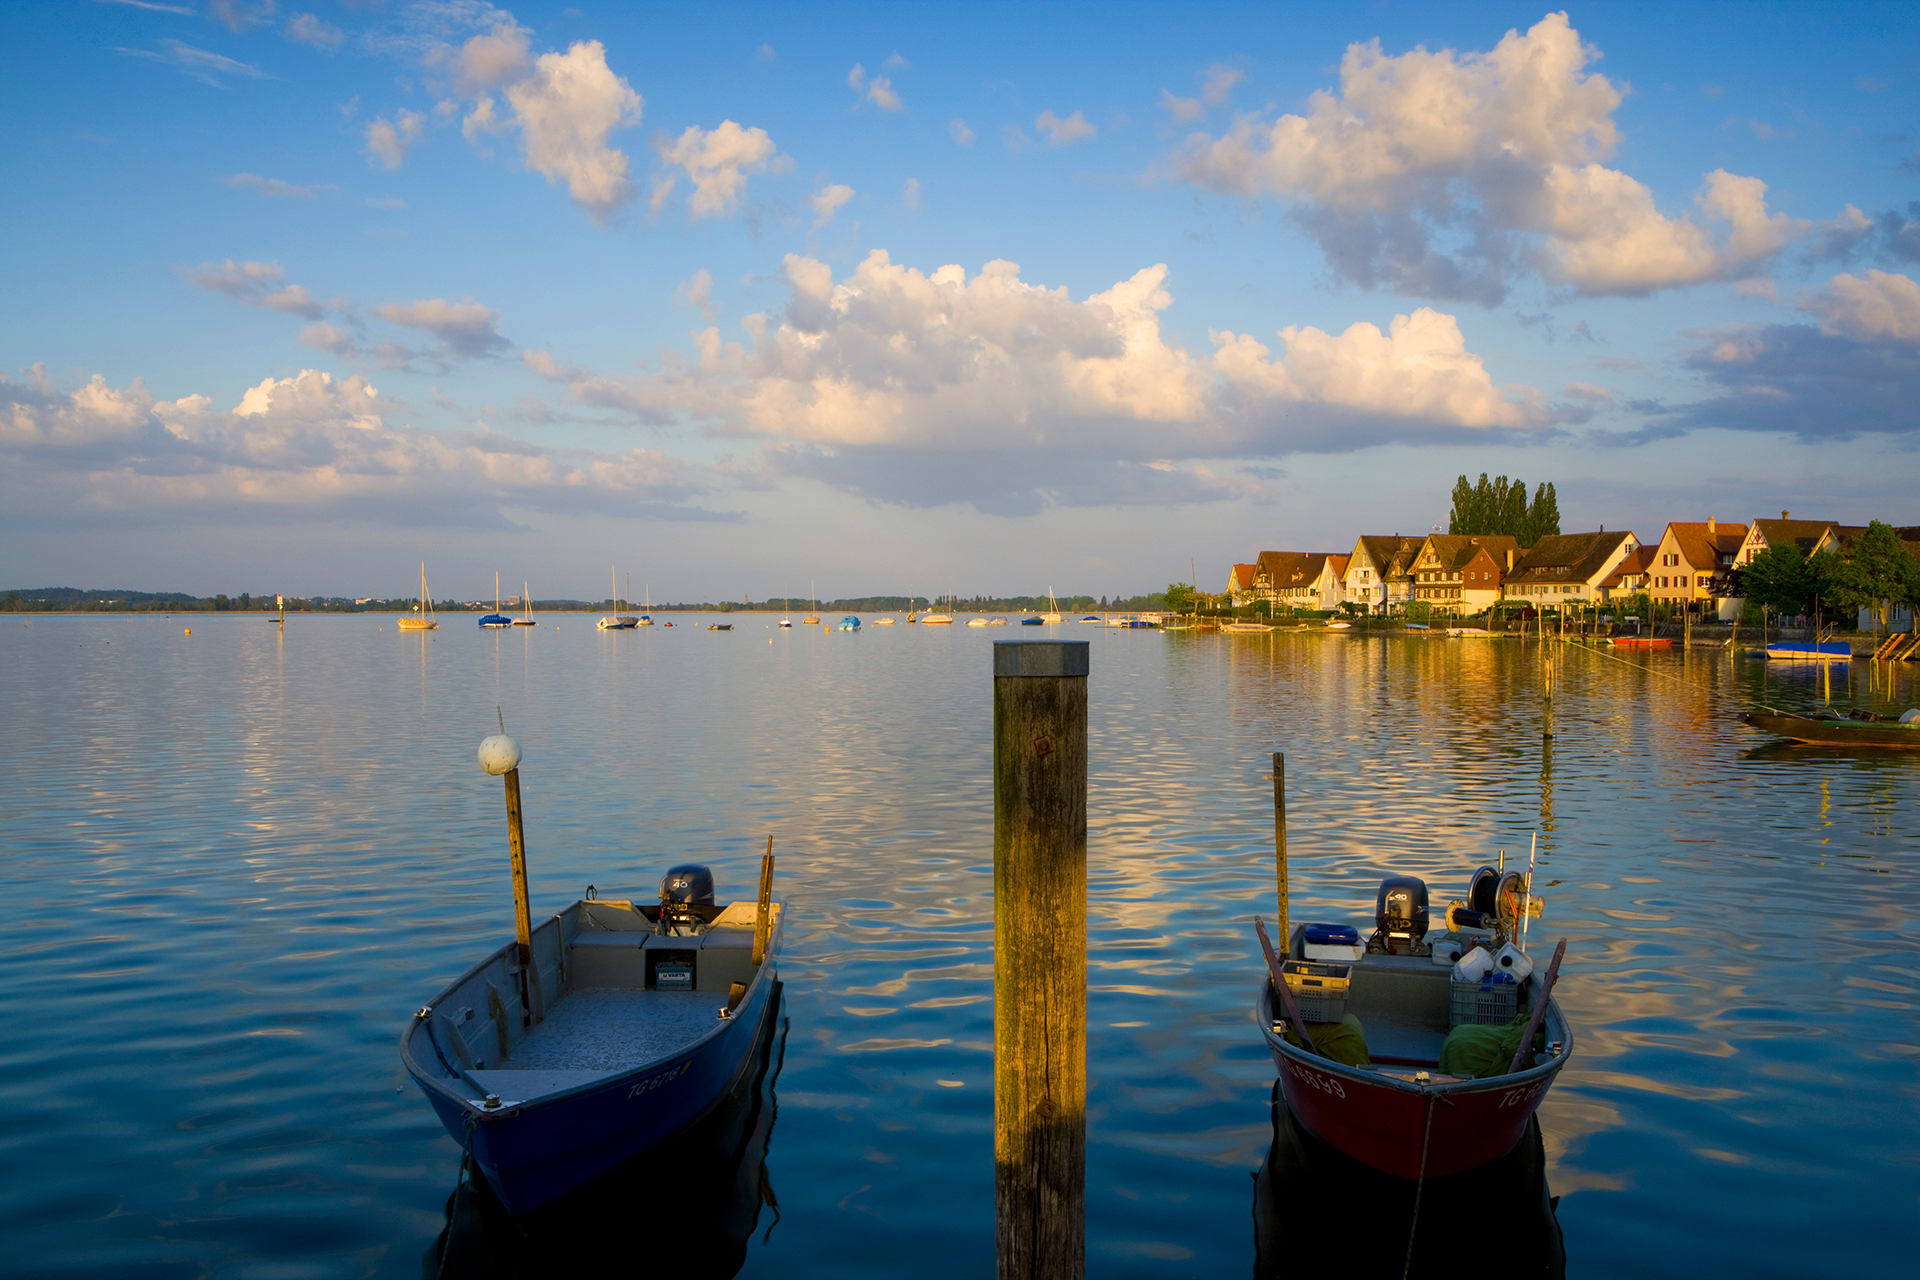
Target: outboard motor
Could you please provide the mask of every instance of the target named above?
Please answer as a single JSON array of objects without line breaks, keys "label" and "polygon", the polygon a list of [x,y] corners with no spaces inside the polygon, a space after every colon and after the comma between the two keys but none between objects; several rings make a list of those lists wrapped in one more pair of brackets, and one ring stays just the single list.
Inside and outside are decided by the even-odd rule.
[{"label": "outboard motor", "polygon": [[662,879],[660,893],[660,921],[663,926],[697,924],[701,918],[695,908],[714,906],[714,879],[708,866],[696,864],[683,864],[671,868]]},{"label": "outboard motor", "polygon": [[1427,886],[1423,880],[1409,876],[1390,876],[1381,881],[1376,900],[1376,928],[1378,937],[1389,953],[1398,953],[1404,943],[1405,953],[1411,953],[1414,945],[1422,941],[1429,929],[1429,902]]}]

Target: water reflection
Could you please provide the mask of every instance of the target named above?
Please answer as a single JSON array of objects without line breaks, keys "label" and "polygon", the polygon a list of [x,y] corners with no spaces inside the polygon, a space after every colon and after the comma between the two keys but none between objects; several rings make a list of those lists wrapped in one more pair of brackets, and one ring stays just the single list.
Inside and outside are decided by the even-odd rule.
[{"label": "water reflection", "polygon": [[1286,1105],[1276,1081],[1271,1099],[1273,1138],[1269,1154],[1254,1178],[1255,1280],[1299,1276],[1335,1249],[1342,1277],[1457,1277],[1483,1269],[1503,1276],[1557,1278],[1566,1275],[1566,1253],[1557,1215],[1558,1197],[1551,1196],[1546,1179],[1547,1159],[1538,1118],[1532,1118],[1515,1149],[1493,1165],[1427,1181],[1418,1190],[1418,1217],[1415,1221],[1415,1185],[1359,1164],[1305,1131]]},{"label": "water reflection", "polygon": [[770,1237],[780,1213],[765,1159],[778,1109],[775,1086],[784,1055],[787,1021],[781,990],[775,990],[775,1016],[768,1019],[751,1066],[731,1095],[696,1125],[604,1177],[520,1219],[508,1214],[484,1179],[466,1170],[447,1202],[444,1230],[421,1259],[425,1280],[506,1280],[517,1277],[546,1277],[591,1253],[596,1273],[663,1271],[690,1280],[729,1280],[741,1271],[764,1209],[772,1215],[765,1229]]}]

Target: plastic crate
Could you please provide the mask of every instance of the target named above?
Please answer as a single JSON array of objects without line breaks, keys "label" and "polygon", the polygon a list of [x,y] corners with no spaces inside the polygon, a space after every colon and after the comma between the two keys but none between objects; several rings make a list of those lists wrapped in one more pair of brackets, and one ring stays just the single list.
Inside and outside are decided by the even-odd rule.
[{"label": "plastic crate", "polygon": [[1449,1028],[1464,1025],[1503,1025],[1512,1021],[1518,1012],[1518,985],[1513,983],[1474,983],[1450,982]]},{"label": "plastic crate", "polygon": [[1303,1021],[1310,1023],[1340,1022],[1345,1014],[1352,966],[1348,964],[1294,961],[1283,962],[1282,969],[1290,993]]}]

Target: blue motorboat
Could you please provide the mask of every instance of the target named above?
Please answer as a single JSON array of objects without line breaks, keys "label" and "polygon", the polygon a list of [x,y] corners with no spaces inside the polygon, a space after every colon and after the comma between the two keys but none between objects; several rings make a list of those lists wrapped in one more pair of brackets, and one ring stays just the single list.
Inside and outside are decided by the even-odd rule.
[{"label": "blue motorboat", "polygon": [[843,617],[837,628],[842,631],[851,631],[858,632],[861,628],[861,621],[857,616],[850,615]]},{"label": "blue motorboat", "polygon": [[496,604],[494,612],[483,616],[478,620],[478,625],[484,629],[504,629],[513,626],[513,619],[502,612],[499,597],[499,576],[496,572]]},{"label": "blue motorboat", "polygon": [[1027,626],[1040,626],[1044,625],[1044,620],[1037,616],[1022,618],[1020,625]]},{"label": "blue motorboat", "polygon": [[1815,642],[1776,642],[1765,646],[1765,656],[1774,660],[1841,662],[1850,661],[1853,656],[1850,643],[1846,641],[1819,641]]},{"label": "blue motorboat", "polygon": [[777,1002],[776,958],[784,925],[781,904],[771,901],[771,858],[763,865],[760,898],[715,906],[710,872],[699,866],[675,867],[663,883],[660,905],[585,898],[531,931],[525,962],[511,941],[452,983],[410,1021],[401,1039],[401,1062],[507,1211],[523,1215],[607,1173],[698,1121],[732,1093],[753,1066],[762,1030]]}]

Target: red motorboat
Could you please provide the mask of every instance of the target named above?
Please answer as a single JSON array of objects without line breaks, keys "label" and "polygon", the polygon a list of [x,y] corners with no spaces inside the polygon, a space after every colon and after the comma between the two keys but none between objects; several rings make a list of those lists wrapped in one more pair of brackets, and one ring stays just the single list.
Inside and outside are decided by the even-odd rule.
[{"label": "red motorboat", "polygon": [[[1347,1065],[1288,1041],[1286,1008],[1277,1009],[1274,984],[1262,984],[1255,1013],[1276,1067],[1286,1103],[1309,1133],[1374,1169],[1407,1179],[1442,1176],[1491,1163],[1510,1152],[1572,1052],[1571,1029],[1548,988],[1545,1007],[1527,1025],[1544,1031],[1545,1051],[1519,1054],[1520,1067],[1484,1078],[1440,1073],[1441,1048],[1454,1024],[1512,1025],[1516,1015],[1532,1010],[1559,964],[1503,989],[1508,1003],[1480,1016],[1471,1011],[1477,996],[1472,985],[1454,982],[1452,962],[1434,959],[1433,948],[1485,945],[1485,932],[1471,928],[1432,937],[1427,931],[1425,885],[1409,877],[1393,877],[1381,886],[1380,929],[1351,963],[1344,1002],[1325,1023],[1309,1020],[1326,1012],[1311,1007],[1302,1015],[1309,1038],[1330,1035],[1343,1013],[1358,1018],[1367,1058],[1363,1065]],[[1518,936],[1514,926],[1532,906],[1520,875],[1483,868],[1468,899],[1490,905],[1495,892],[1508,906],[1487,914],[1497,943]],[[1287,955],[1296,970],[1326,956],[1324,947],[1307,951],[1307,931],[1327,926],[1300,925],[1290,935]],[[1394,886],[1417,886],[1417,912],[1390,918],[1385,904]],[[1483,915],[1457,902],[1448,910],[1449,928],[1459,919]]]},{"label": "red motorboat", "polygon": [[1671,638],[1660,638],[1629,636],[1613,637],[1611,643],[1614,647],[1648,649],[1665,649],[1671,647],[1672,642]]}]

